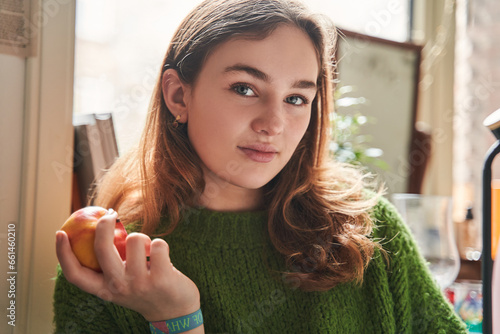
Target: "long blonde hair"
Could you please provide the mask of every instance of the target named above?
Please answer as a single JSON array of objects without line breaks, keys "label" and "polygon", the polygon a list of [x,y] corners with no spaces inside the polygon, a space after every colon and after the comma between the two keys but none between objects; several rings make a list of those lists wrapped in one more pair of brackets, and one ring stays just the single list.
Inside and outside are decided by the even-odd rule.
[{"label": "long blonde hair", "polygon": [[159,225],[161,216],[168,217],[170,224],[167,234],[175,229],[185,207],[195,206],[205,186],[200,160],[190,143],[187,133],[187,123],[174,129],[171,125],[174,120],[164,101],[162,90],[162,74],[168,68],[174,68],[185,83],[193,84],[205,61],[215,47],[235,36],[249,38],[263,39],[281,24],[291,24],[303,30],[311,39],[316,49],[321,66],[317,82],[318,92],[312,104],[311,120],[306,132],[289,162],[279,174],[264,187],[268,213],[268,231],[275,248],[284,256],[289,270],[286,275],[300,280],[300,289],[307,291],[327,290],[340,283],[353,280],[360,281],[377,244],[368,237],[371,231],[370,209],[374,206],[375,198],[368,198],[364,192],[364,176],[355,168],[330,161],[328,150],[331,128],[330,115],[333,111],[333,96],[335,77],[334,51],[336,31],[322,16],[312,14],[299,2],[284,0],[208,0],[197,6],[183,21],[176,32],[168,49],[154,90],[145,128],[138,148],[119,158],[99,184],[95,204],[116,209],[124,222],[141,222],[142,233],[153,234]]}]

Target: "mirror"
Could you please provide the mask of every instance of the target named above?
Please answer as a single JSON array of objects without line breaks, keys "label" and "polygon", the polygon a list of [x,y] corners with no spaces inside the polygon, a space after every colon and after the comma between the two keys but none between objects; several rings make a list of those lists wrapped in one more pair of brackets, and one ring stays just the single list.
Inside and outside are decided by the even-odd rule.
[{"label": "mirror", "polygon": [[[360,128],[361,132],[371,137],[369,146],[382,149],[384,154],[380,158],[387,163],[388,167],[384,170],[374,167],[373,171],[378,174],[387,187],[389,193],[407,192],[411,185],[410,180],[421,183],[427,157],[415,154],[415,150],[410,148],[419,137],[414,130],[418,97],[419,68],[421,57],[421,46],[417,45],[386,40],[341,29],[337,47],[337,54],[339,86],[352,86],[353,90],[347,95],[354,98],[364,98],[366,102],[353,108],[349,107],[338,110],[339,114],[358,111],[368,118],[368,122]],[[423,147],[419,148],[424,153],[430,151]]]}]

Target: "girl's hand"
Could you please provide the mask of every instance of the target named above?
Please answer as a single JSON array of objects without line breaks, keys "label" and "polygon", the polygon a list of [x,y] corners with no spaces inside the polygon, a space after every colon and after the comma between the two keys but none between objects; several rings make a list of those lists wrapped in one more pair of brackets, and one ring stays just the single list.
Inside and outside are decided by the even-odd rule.
[{"label": "girl's hand", "polygon": [[[98,273],[81,265],[72,251],[67,234],[61,230],[56,233],[56,252],[63,272],[67,280],[81,289],[103,299],[139,312],[149,321],[158,321],[170,319],[186,315],[197,311],[200,307],[200,295],[197,287],[189,278],[176,269],[170,261],[168,244],[162,239],[152,240],[143,233],[131,233],[126,240],[126,261],[122,261],[113,243],[114,235],[114,230],[117,214],[115,213],[101,217],[97,224],[94,248],[103,273]],[[150,254],[149,263],[146,257]]]}]

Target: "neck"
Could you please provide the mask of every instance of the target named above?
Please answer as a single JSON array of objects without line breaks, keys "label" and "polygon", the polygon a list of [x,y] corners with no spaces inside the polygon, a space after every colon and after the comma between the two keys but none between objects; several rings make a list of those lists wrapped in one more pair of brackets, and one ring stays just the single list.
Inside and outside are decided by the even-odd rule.
[{"label": "neck", "polygon": [[253,211],[262,209],[262,189],[248,189],[237,186],[223,180],[205,176],[205,187],[204,191],[200,197],[200,205],[208,209],[215,211],[234,211],[232,212]]}]

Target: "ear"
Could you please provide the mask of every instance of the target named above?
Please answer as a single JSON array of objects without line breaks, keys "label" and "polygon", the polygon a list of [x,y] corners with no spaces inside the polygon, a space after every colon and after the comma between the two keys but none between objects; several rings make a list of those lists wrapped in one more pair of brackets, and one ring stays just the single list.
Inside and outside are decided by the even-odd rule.
[{"label": "ear", "polygon": [[168,69],[163,73],[162,80],[162,87],[163,97],[166,105],[174,117],[180,116],[179,123],[183,123],[187,122],[188,116],[188,104],[190,93],[190,86],[182,82],[176,70],[172,69]]}]

